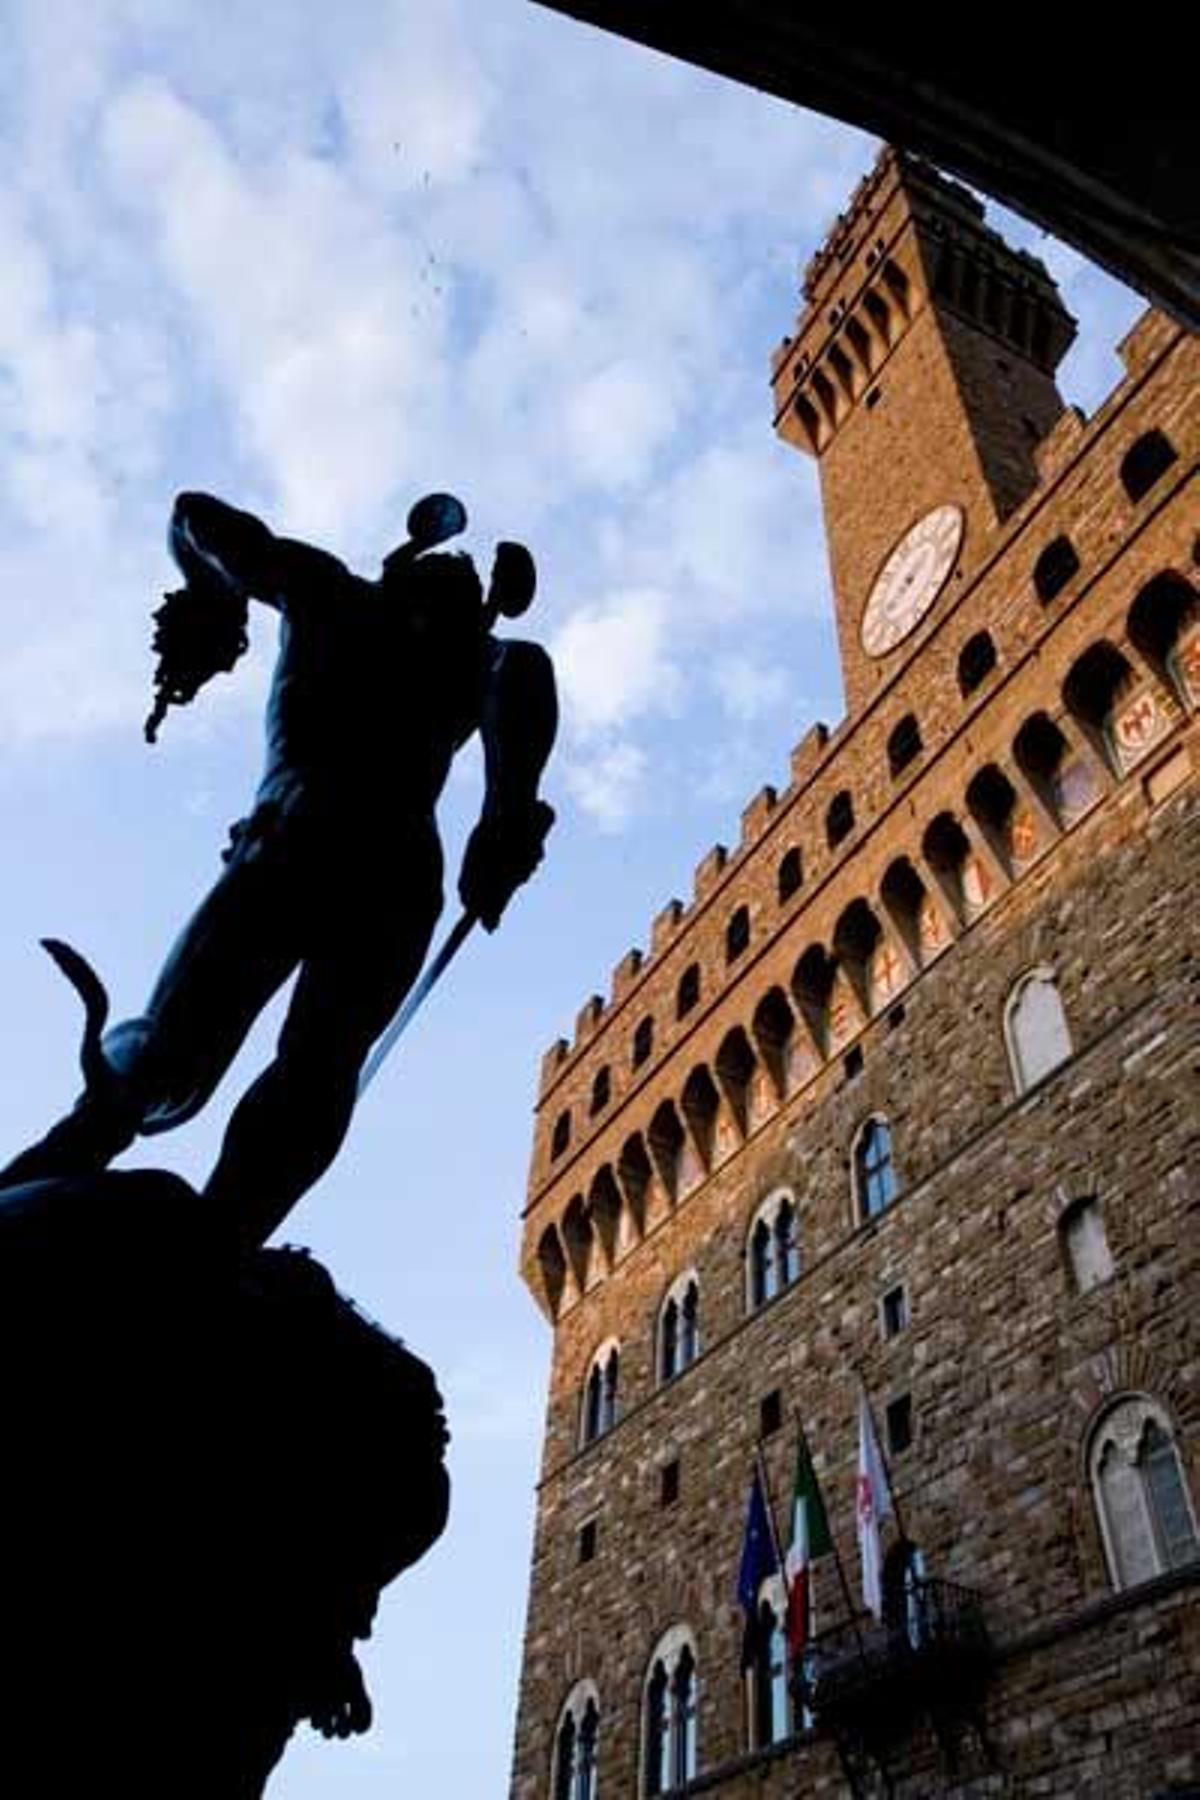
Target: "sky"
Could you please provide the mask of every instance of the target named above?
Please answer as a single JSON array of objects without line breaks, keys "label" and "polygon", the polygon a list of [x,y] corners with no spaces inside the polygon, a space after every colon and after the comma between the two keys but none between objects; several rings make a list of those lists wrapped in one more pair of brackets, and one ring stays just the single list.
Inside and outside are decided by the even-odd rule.
[{"label": "sky", "polygon": [[[44,933],[67,937],[104,973],[118,1014],[137,1011],[173,936],[214,876],[228,824],[246,810],[257,774],[275,622],[256,617],[251,654],[145,746],[140,729],[151,699],[150,613],[177,577],[165,550],[165,521],[177,489],[208,488],[373,575],[420,492],[455,490],[472,515],[465,545],[487,566],[497,537],[524,539],[539,560],[539,599],[523,628],[551,648],[559,672],[564,724],[545,787],[559,814],[544,867],[490,940],[476,934],[360,1109],[343,1155],[280,1233],[322,1257],[341,1286],[435,1366],[448,1407],[454,1503],[446,1536],[388,1592],[363,1659],[378,1721],[369,1737],[331,1746],[303,1728],[269,1787],[270,1800],[488,1799],[507,1790],[550,1334],[516,1273],[537,1063],[671,895],[690,896],[692,869],[765,780],[785,785],[789,750],[816,717],[836,723],[841,703],[815,467],[772,437],[767,359],[799,308],[799,272],[878,149],[870,138],[516,0],[226,0],[218,12],[179,0],[0,0],[6,52],[0,66],[0,576],[6,636],[0,664],[0,993],[0,1146],[8,1156],[74,1098],[77,1004],[35,945]],[[1039,231],[991,208],[992,220],[1048,261],[1082,327],[1061,379],[1067,397],[1091,411],[1120,376],[1113,347],[1143,303]],[[204,1181],[231,1105],[269,1053],[275,1007],[202,1120],[129,1156]],[[452,869],[479,801],[479,756],[469,748],[452,777],[440,815]]]}]

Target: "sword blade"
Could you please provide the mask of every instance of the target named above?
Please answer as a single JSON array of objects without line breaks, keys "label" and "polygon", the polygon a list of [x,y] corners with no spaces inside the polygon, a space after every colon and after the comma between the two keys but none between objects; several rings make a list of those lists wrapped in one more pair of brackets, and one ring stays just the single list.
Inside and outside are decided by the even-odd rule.
[{"label": "sword blade", "polygon": [[357,1097],[361,1098],[373,1081],[399,1039],[469,935],[475,923],[475,916],[464,911],[431,961],[374,1046],[364,1066],[358,1082]]}]

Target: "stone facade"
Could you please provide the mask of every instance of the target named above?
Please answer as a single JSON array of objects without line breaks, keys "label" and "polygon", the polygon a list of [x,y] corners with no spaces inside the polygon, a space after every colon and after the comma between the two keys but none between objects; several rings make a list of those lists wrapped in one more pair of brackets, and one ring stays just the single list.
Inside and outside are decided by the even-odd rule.
[{"label": "stone facade", "polygon": [[[801,1418],[855,1597],[854,1485],[860,1379],[881,1421],[908,1396],[912,1443],[892,1456],[895,1494],[928,1573],[980,1593],[995,1657],[957,1775],[920,1716],[888,1754],[899,1794],[1164,1795],[1200,1781],[1200,1561],[1178,1551],[1150,1578],[1120,1585],[1097,1507],[1094,1429],[1121,1395],[1148,1396],[1161,1412],[1180,1476],[1200,1502],[1200,964],[1195,899],[1200,876],[1200,622],[1194,477],[1200,420],[1197,342],[1151,311],[1122,346],[1127,375],[1090,421],[1061,405],[1051,371],[1072,330],[1045,270],[999,243],[963,191],[888,151],[808,272],[805,314],[774,364],[779,428],[820,459],[850,709],[835,733],[816,726],[795,750],[786,789],[764,788],[745,808],[738,845],[702,859],[689,905],[673,901],[543,1064],[521,1269],[555,1336],[513,1776],[512,1800],[550,1800],[563,1706],[582,1683],[598,1714],[598,1795],[646,1793],[645,1685],[663,1634],[685,1627],[697,1666],[697,1792],[765,1796],[851,1792],[828,1732],[801,1730],[755,1749],[734,1588],[756,1446],[774,1405],[782,1421],[761,1443],[782,1526]],[[937,596],[892,652],[868,658],[858,628],[879,562],[918,515],[950,498],[964,510],[962,545]],[[747,1239],[762,1202],[784,1189],[797,1209],[799,1275],[765,1304],[754,1306]],[[691,1274],[699,1292],[699,1354],[664,1381],[660,1314]],[[869,1120],[887,1121],[897,1195],[868,1214],[856,1149]],[[902,270],[903,319],[872,349],[865,295],[889,261]],[[1032,971],[1061,1013],[1066,1039],[1029,1037],[1013,1001]],[[831,1558],[815,1571],[817,1631],[846,1622]],[[1085,1265],[1073,1266],[1069,1222],[1088,1201],[1098,1238]],[[908,1323],[885,1337],[881,1301],[902,1286]],[[975,678],[963,652],[986,635],[993,661]]]}]

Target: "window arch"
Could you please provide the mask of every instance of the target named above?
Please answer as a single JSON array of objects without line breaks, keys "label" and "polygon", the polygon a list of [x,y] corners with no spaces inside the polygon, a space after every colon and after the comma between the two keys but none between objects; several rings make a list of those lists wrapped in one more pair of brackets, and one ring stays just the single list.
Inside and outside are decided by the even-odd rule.
[{"label": "window arch", "polygon": [[779,863],[777,874],[777,895],[780,904],[784,903],[800,890],[803,880],[803,868],[801,850],[794,846],[786,851]]},{"label": "window arch", "polygon": [[570,1109],[565,1109],[556,1119],[553,1129],[551,1143],[551,1158],[555,1159],[564,1154],[570,1142],[571,1132],[571,1118]]},{"label": "window arch", "polygon": [[600,1714],[598,1694],[592,1681],[580,1681],[571,1691],[563,1708],[555,1738],[551,1793],[554,1800],[597,1800],[597,1774]]},{"label": "window arch", "polygon": [[793,1196],[789,1190],[780,1188],[763,1201],[752,1218],[746,1244],[747,1286],[747,1309],[753,1311],[759,1309],[797,1279],[800,1272],[800,1255],[797,1212]]},{"label": "window arch", "polygon": [[593,1081],[590,1100],[590,1113],[594,1116],[608,1105],[611,1095],[611,1073],[608,1065],[603,1065],[596,1073]]},{"label": "window arch", "polygon": [[725,929],[725,961],[733,964],[750,945],[750,906],[739,904],[738,911],[730,916],[729,924]]},{"label": "window arch", "polygon": [[1035,562],[1033,573],[1034,586],[1039,600],[1045,605],[1054,599],[1063,590],[1080,568],[1079,557],[1068,536],[1060,535],[1044,548]]},{"label": "window arch", "polygon": [[642,1793],[649,1797],[665,1794],[691,1780],[698,1770],[698,1676],[694,1645],[685,1627],[675,1627],[662,1639],[650,1663],[644,1688],[643,1769]]},{"label": "window arch", "polygon": [[1123,458],[1120,467],[1120,478],[1130,500],[1137,502],[1145,496],[1177,458],[1177,452],[1162,430],[1153,429],[1137,439]]},{"label": "window arch", "polygon": [[856,1136],[853,1153],[854,1184],[858,1215],[861,1221],[877,1216],[889,1206],[898,1191],[893,1155],[891,1129],[886,1119],[877,1115],[866,1120]]},{"label": "window arch", "polygon": [[1136,764],[1169,729],[1172,723],[1155,687],[1139,677],[1126,656],[1107,640],[1098,640],[1073,661],[1061,687],[1066,706],[1113,773],[1119,777]]},{"label": "window arch", "polygon": [[1190,1562],[1200,1555],[1195,1513],[1170,1420],[1164,1409],[1145,1395],[1124,1395],[1103,1413],[1092,1434],[1088,1455],[1088,1472],[1113,1586],[1123,1589]]},{"label": "window arch", "polygon": [[1073,1049],[1065,1013],[1054,975],[1049,968],[1041,967],[1028,972],[1018,979],[1006,1001],[1004,1018],[1007,1047],[1014,1084],[1018,1093],[1026,1091],[1072,1055]]},{"label": "window arch", "polygon": [[1200,597],[1192,585],[1174,570],[1161,571],[1141,588],[1127,616],[1129,640],[1185,705],[1200,706]]},{"label": "window arch", "polygon": [[679,981],[677,992],[677,1018],[681,1019],[698,1005],[701,989],[699,963],[692,963],[684,971]]},{"label": "window arch", "polygon": [[653,1049],[654,1023],[652,1016],[647,1015],[637,1025],[633,1037],[631,1062],[634,1069],[641,1066],[650,1058]]},{"label": "window arch", "polygon": [[893,729],[887,740],[887,754],[890,775],[895,779],[920,753],[923,746],[919,725],[915,715],[911,713],[904,716]]},{"label": "window arch", "polygon": [[619,1346],[614,1339],[601,1346],[593,1359],[585,1385],[581,1426],[581,1444],[585,1446],[595,1441],[609,1431],[617,1421],[617,1410],[619,1371]]},{"label": "window arch", "polygon": [[754,1646],[754,1659],[749,1671],[751,1680],[750,1707],[752,1749],[766,1748],[788,1737],[792,1729],[792,1710],[789,1692],[789,1662],[785,1623],[786,1604],[781,1576],[767,1577],[760,1588],[757,1627]]},{"label": "window arch", "polygon": [[961,694],[965,697],[979,687],[996,666],[997,656],[994,641],[988,631],[984,630],[973,635],[964,645],[958,660],[958,680]]},{"label": "window arch", "polygon": [[829,806],[826,817],[826,833],[828,845],[831,849],[836,847],[852,832],[854,825],[853,800],[848,790],[843,789],[835,795]]},{"label": "window arch", "polygon": [[660,1381],[666,1384],[696,1360],[700,1351],[699,1308],[699,1285],[694,1271],[689,1271],[677,1279],[668,1292],[659,1315],[658,1342],[658,1365]]},{"label": "window arch", "polygon": [[750,944],[751,930],[749,908],[745,905],[740,905],[729,918],[726,930],[726,962],[731,963],[743,954]]}]

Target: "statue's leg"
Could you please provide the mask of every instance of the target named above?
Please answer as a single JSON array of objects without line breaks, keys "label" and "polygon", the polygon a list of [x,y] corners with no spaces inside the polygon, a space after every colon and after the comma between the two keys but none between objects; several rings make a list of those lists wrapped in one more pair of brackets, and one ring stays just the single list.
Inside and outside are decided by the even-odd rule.
[{"label": "statue's leg", "polygon": [[264,855],[236,856],[186,926],[171,951],[142,1018],[114,1028],[104,1039],[111,1078],[89,1085],[69,1113],[40,1140],[0,1170],[0,1187],[46,1178],[81,1176],[102,1170],[132,1142],[152,1109],[178,1107],[182,1116],[189,1116],[188,1097],[209,1094],[235,1055],[255,1017],[299,961],[298,929],[289,917],[287,874]]},{"label": "statue's leg", "polygon": [[219,1160],[205,1190],[232,1232],[246,1245],[262,1244],[333,1160],[345,1136],[354,1109],[359,1073],[373,1042],[388,1023],[420,971],[441,906],[440,860],[435,843],[418,872],[406,867],[404,892],[397,894],[395,881],[346,881],[337,917],[322,921],[320,940],[304,961],[279,1040],[276,1057],[243,1097],[230,1120]]}]

